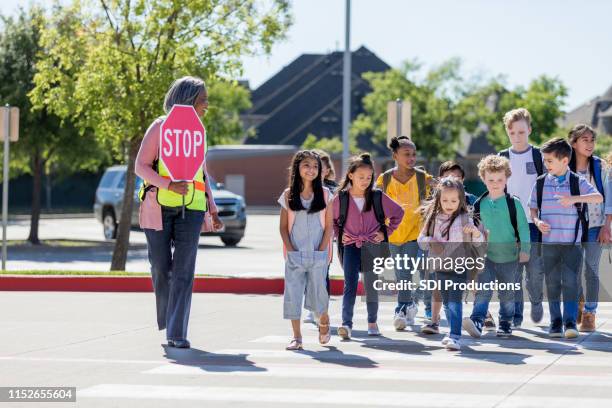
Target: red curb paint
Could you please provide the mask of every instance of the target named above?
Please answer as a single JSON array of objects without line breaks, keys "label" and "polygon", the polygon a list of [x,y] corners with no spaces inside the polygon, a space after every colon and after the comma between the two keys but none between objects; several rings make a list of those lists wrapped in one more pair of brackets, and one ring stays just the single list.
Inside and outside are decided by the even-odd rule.
[{"label": "red curb paint", "polygon": [[[134,277],[124,276],[119,277],[101,276],[66,276],[58,275],[52,276],[48,275],[44,276],[39,275],[31,276],[6,275],[0,277],[0,291],[65,291],[88,292],[153,292],[151,277],[141,276]],[[283,294],[284,288],[284,278],[241,278],[201,277],[197,276],[194,282],[193,293],[222,293],[245,294]],[[331,295],[337,296],[343,293],[343,280],[333,279],[330,282]],[[358,295],[365,294],[361,281],[358,287]]]}]

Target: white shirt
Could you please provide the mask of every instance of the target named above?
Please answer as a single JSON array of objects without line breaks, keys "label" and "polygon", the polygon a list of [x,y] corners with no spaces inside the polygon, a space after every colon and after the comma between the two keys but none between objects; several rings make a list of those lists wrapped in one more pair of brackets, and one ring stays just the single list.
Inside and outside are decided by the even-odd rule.
[{"label": "white shirt", "polygon": [[536,168],[533,159],[532,146],[530,145],[528,149],[520,154],[511,149],[509,151],[509,158],[512,175],[507,182],[507,190],[509,194],[517,196],[519,198],[526,215],[528,222],[532,222],[529,205],[530,194],[538,176]]},{"label": "white shirt", "polygon": [[365,205],[365,197],[352,197],[360,212],[363,212],[363,209]]}]

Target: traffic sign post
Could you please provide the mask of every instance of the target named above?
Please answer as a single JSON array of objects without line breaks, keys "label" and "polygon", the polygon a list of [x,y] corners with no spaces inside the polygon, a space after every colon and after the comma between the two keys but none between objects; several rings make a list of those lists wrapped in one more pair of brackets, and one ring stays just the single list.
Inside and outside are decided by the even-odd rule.
[{"label": "traffic sign post", "polygon": [[[202,168],[204,161],[206,149],[206,131],[193,106],[187,105],[174,105],[160,128],[160,147],[159,158],[167,169],[172,181],[179,182],[193,182],[198,170]],[[184,219],[185,199],[183,194],[182,215]]]},{"label": "traffic sign post", "polygon": [[387,145],[393,137],[406,136],[411,139],[411,103],[408,101],[402,101],[400,98],[395,101],[389,101],[387,108]]},{"label": "traffic sign post", "polygon": [[7,105],[4,107],[0,107],[0,140],[4,140],[3,163],[3,170],[2,221],[3,225],[2,244],[2,270],[6,270],[7,254],[7,234],[8,212],[8,208],[9,164],[10,142],[14,142],[18,140],[19,134],[19,109],[15,107],[11,107]]}]

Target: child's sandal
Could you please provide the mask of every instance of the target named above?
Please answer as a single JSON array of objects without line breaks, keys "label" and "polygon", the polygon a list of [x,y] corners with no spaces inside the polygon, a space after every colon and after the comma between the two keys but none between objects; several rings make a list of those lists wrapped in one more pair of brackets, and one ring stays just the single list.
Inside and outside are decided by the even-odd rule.
[{"label": "child's sandal", "polygon": [[303,348],[302,339],[295,338],[294,337],[286,348],[286,350],[293,351],[299,350],[303,350]]},{"label": "child's sandal", "polygon": [[[329,343],[329,342],[331,338],[330,328],[330,324],[323,324],[319,323],[319,343],[323,345]],[[322,332],[321,334],[321,328],[327,328],[327,333],[323,334]]]}]

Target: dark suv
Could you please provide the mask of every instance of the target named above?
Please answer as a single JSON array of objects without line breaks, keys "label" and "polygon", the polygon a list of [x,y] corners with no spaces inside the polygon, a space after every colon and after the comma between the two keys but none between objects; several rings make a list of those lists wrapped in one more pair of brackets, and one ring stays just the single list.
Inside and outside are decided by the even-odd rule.
[{"label": "dark suv", "polygon": [[[108,240],[115,238],[120,215],[126,177],[126,165],[119,165],[108,168],[105,172],[96,191],[94,207],[94,217],[102,223],[104,236]],[[223,189],[223,185],[215,182],[209,178],[213,192],[215,202],[219,211],[219,215],[226,227],[223,231],[211,233],[202,233],[206,236],[218,236],[226,246],[236,246],[244,236],[246,225],[246,219],[245,202],[243,197]],[[130,224],[136,228],[139,224],[139,207],[140,203],[137,194],[143,180],[137,177],[135,190],[133,210]]]}]

